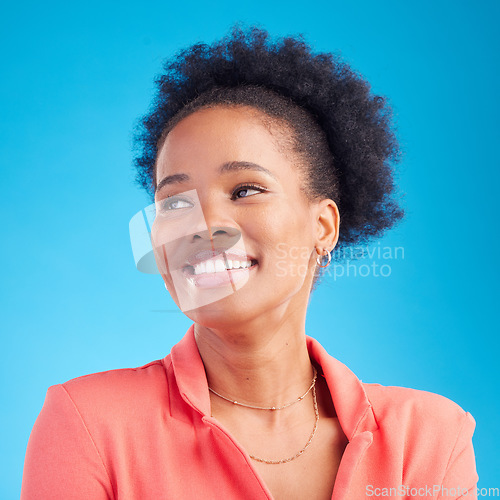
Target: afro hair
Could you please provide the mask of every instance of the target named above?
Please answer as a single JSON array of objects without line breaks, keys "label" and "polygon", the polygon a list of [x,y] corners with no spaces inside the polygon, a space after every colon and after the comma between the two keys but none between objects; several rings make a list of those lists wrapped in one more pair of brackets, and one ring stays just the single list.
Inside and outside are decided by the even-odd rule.
[{"label": "afro hair", "polygon": [[157,92],[148,114],[140,120],[135,136],[137,181],[154,199],[156,157],[163,138],[178,120],[199,108],[211,105],[251,105],[287,123],[294,132],[296,148],[308,162],[308,192],[312,198],[332,198],[339,207],[341,221],[337,252],[356,245],[364,244],[381,235],[403,218],[404,212],[395,197],[394,166],[401,158],[399,146],[393,131],[392,110],[384,97],[372,94],[368,83],[336,55],[329,53],[314,54],[301,36],[287,37],[273,41],[265,30],[255,27],[244,29],[236,24],[227,36],[211,45],[198,43],[182,51],[164,64],[164,72],[156,78]]}]

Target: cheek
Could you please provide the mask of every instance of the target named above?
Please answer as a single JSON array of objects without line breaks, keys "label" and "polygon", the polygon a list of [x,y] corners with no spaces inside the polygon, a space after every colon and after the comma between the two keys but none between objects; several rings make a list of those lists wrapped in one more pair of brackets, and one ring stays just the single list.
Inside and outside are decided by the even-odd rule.
[{"label": "cheek", "polygon": [[311,253],[313,249],[313,236],[312,225],[308,210],[300,210],[287,204],[275,208],[267,214],[263,213],[249,221],[245,235],[251,243],[255,245],[254,249],[261,257],[261,269],[279,279],[295,279],[299,277],[305,277],[311,266]]}]

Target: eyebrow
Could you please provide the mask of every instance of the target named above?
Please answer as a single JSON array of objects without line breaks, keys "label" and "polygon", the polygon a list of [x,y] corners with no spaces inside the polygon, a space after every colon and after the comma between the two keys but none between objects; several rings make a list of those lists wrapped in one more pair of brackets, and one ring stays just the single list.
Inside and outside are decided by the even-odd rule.
[{"label": "eyebrow", "polygon": [[[219,173],[222,174],[230,172],[246,170],[260,171],[277,180],[276,176],[271,171],[255,163],[243,161],[233,161],[222,164],[219,168]],[[158,184],[155,190],[157,192],[167,185],[186,182],[192,179],[186,174],[183,173],[179,174],[173,174],[162,179]]]}]

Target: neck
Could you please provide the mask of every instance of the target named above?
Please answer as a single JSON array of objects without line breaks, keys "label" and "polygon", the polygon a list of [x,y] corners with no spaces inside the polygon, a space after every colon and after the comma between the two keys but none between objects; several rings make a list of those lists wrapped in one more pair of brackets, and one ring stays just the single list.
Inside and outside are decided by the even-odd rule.
[{"label": "neck", "polygon": [[313,375],[313,370],[307,349],[305,334],[305,313],[301,321],[286,321],[279,323],[273,328],[266,322],[259,324],[238,325],[237,329],[223,331],[195,324],[195,337],[199,351],[204,363],[209,386],[216,391],[229,398],[240,402],[257,406],[279,406],[289,403],[304,393],[310,385]]}]

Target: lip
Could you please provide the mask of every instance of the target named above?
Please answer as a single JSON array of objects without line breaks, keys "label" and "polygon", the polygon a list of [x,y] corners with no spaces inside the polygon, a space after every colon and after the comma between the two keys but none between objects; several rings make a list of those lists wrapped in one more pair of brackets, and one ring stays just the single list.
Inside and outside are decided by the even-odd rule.
[{"label": "lip", "polygon": [[[225,286],[233,286],[240,282],[248,279],[250,272],[253,272],[258,265],[258,260],[241,250],[224,247],[211,249],[205,249],[197,252],[186,259],[186,262],[182,270],[185,277],[193,285],[198,288],[215,288]],[[253,263],[250,267],[246,268],[227,269],[223,272],[204,273],[197,275],[193,274],[195,264],[203,262],[221,260],[221,255],[224,260],[235,260],[244,261],[249,260]]]},{"label": "lip", "polygon": [[184,275],[191,284],[198,288],[215,288],[229,285],[233,286],[244,280],[247,280],[250,273],[254,271],[258,266],[257,260],[254,260],[254,264],[248,268],[241,268],[226,270],[223,272],[205,273],[197,275],[188,272],[189,266],[186,266],[183,271]]},{"label": "lip", "polygon": [[206,249],[198,252],[194,254],[187,258],[183,268],[185,271],[188,266],[194,267],[196,264],[210,260],[215,260],[218,256],[222,255],[225,260],[248,260],[257,262],[257,259],[250,255],[242,251],[236,249],[218,248],[212,249]]}]

